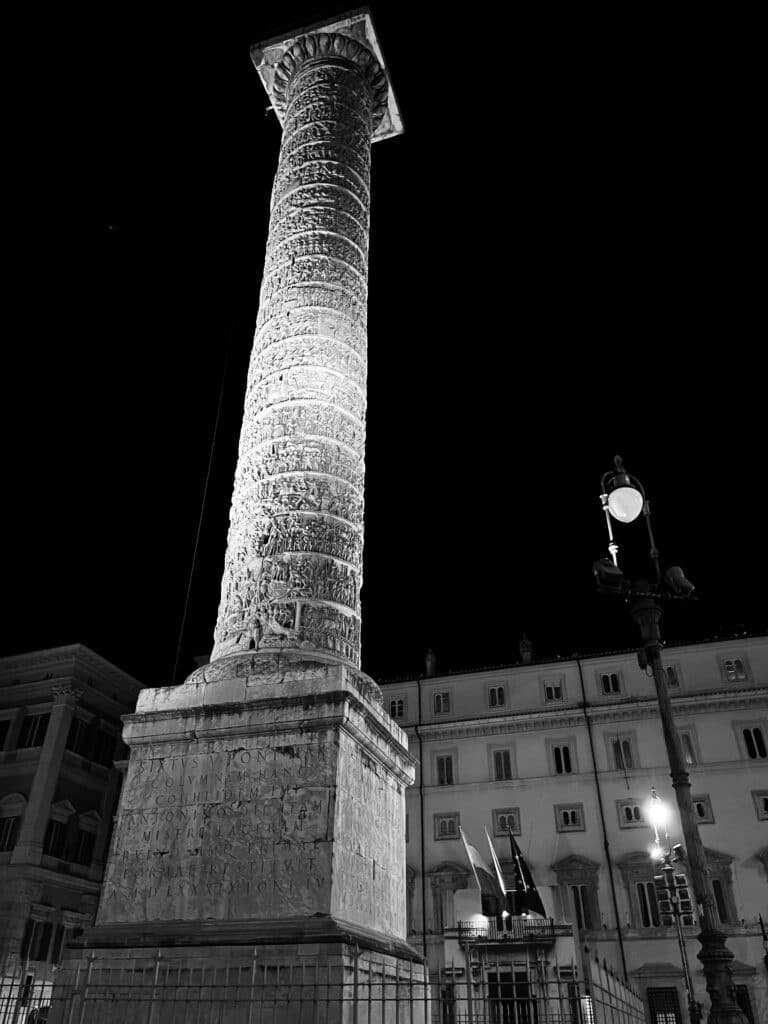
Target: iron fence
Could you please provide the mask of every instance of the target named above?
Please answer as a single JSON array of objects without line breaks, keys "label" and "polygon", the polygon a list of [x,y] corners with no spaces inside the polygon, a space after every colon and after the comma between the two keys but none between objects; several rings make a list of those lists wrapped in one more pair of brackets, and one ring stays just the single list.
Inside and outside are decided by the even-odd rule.
[{"label": "iron fence", "polygon": [[306,964],[266,962],[263,946],[246,950],[237,965],[217,966],[189,956],[157,953],[154,957],[127,958],[121,967],[113,956],[108,962],[92,954],[79,962],[66,961],[54,975],[38,978],[23,964],[10,976],[3,976],[0,992],[0,1024],[644,1024],[646,1019],[641,999],[597,961],[587,965],[588,979],[580,978],[575,967],[548,963],[515,964],[510,958],[473,962],[469,979],[464,965],[445,967],[425,984],[421,966],[383,955],[354,953],[331,962]]}]

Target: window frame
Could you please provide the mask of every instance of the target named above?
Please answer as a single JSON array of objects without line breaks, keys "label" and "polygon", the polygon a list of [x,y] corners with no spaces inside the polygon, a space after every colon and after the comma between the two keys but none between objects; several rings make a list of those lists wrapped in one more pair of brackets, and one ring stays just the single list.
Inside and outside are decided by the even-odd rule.
[{"label": "window frame", "polygon": [[[407,699],[407,695],[403,694],[392,696],[389,697],[389,714],[396,722],[406,718],[408,706]],[[399,702],[402,704],[402,712],[398,715],[392,713],[392,705]]]},{"label": "window frame", "polygon": [[[433,835],[435,841],[460,841],[460,812],[444,812],[435,812],[433,815]],[[455,820],[455,832],[440,834],[439,823],[442,820]]]},{"label": "window frame", "polygon": [[[734,683],[747,682],[752,678],[748,660],[745,654],[737,652],[731,652],[719,655],[719,664],[722,678],[725,683],[730,685]],[[729,671],[727,666],[736,662],[740,663],[743,675],[734,675],[734,678],[729,678]]]},{"label": "window frame", "polygon": [[[742,760],[759,763],[760,762],[768,762],[768,720],[765,719],[733,720],[732,725],[735,732],[739,752]],[[748,745],[744,735],[745,730],[759,729],[762,739],[763,745],[766,750],[766,756],[759,755],[755,757],[750,756]]]},{"label": "window frame", "polygon": [[[708,794],[704,794],[691,797],[695,820],[699,824],[715,824],[715,819],[714,814],[712,809],[711,800]],[[696,806],[697,803],[701,803],[705,806],[706,810],[704,817],[699,815]]]},{"label": "window frame", "polygon": [[[16,750],[42,748],[45,742],[50,724],[51,711],[48,709],[43,711],[26,712],[23,716],[16,745]],[[24,744],[25,734],[25,724],[28,719],[44,719],[46,720],[41,742],[37,742]],[[34,739],[38,740],[39,725],[39,721],[34,730]]]},{"label": "window frame", "polygon": [[[681,666],[679,662],[664,663],[665,675],[665,680],[667,689],[679,693],[682,689],[682,673]],[[669,680],[669,674],[671,670],[676,678],[676,683],[672,684]]]},{"label": "window frame", "polygon": [[[492,782],[509,782],[517,777],[515,751],[513,745],[506,745],[502,746],[488,746],[489,778]],[[510,769],[510,773],[509,777],[503,776],[499,777],[496,772],[496,758],[499,754],[508,756]]]},{"label": "window frame", "polygon": [[[556,829],[557,833],[580,832],[586,831],[583,804],[576,802],[561,804],[554,804],[553,809],[555,815]],[[567,811],[576,811],[578,815],[578,824],[566,824],[560,820],[562,813]]]},{"label": "window frame", "polygon": [[[675,730],[680,738],[680,742],[684,763],[688,767],[694,767],[702,764],[699,744],[695,725],[686,723],[681,723],[675,722]],[[694,760],[689,762],[686,756],[686,750],[683,738],[684,736],[688,737]]]},{"label": "window frame", "polygon": [[[597,693],[600,698],[610,700],[619,698],[625,696],[625,686],[622,672],[618,669],[612,669],[599,669],[595,670]],[[615,691],[606,692],[603,685],[603,677],[610,678],[616,676],[618,689]]]},{"label": "window frame", "polygon": [[768,801],[768,789],[762,790],[753,790],[752,795],[758,820],[768,820],[768,804],[763,811],[761,804],[764,800]]},{"label": "window frame", "polygon": [[[636,731],[627,731],[619,732],[605,731],[605,738],[607,749],[609,770],[625,773],[631,772],[640,768],[637,746]],[[623,762],[625,757],[624,744],[628,744],[630,753],[631,765],[622,764],[622,766],[616,766],[615,744],[618,740],[621,748],[620,752]]]},{"label": "window frame", "polygon": [[[546,705],[558,705],[566,702],[566,680],[563,674],[558,676],[549,676],[541,677],[540,681],[541,695],[542,702]],[[560,697],[547,697],[547,688],[555,686],[560,687]]]},{"label": "window frame", "polygon": [[[497,683],[486,687],[487,706],[488,710],[497,711],[501,710],[506,711],[508,706],[507,701],[506,685],[502,684]],[[497,699],[500,692],[502,700]],[[496,703],[492,703],[495,697]]]},{"label": "window frame", "polygon": [[[649,826],[645,810],[642,805],[641,801],[635,798],[626,798],[615,800],[619,823],[619,828],[626,829],[642,828],[647,829]],[[640,808],[641,816],[640,820],[628,821],[623,810],[628,806],[636,807]]]},{"label": "window frame", "polygon": [[[574,776],[579,774],[577,755],[576,737],[572,735],[557,739],[547,738],[546,743],[550,773],[553,777]],[[570,770],[557,772],[556,753],[556,749],[566,747],[569,749]]]},{"label": "window frame", "polygon": [[[431,695],[432,699],[432,707],[434,716],[441,717],[449,715],[453,713],[453,692],[450,688],[446,690],[434,690]],[[442,703],[447,696],[447,709],[437,710],[438,700]]]},{"label": "window frame", "polygon": [[501,815],[511,815],[514,821],[514,825],[511,831],[513,836],[520,835],[521,831],[520,811],[519,807],[509,807],[492,809],[492,825],[494,837],[501,838],[505,837],[509,835],[510,829],[501,829],[500,818]]},{"label": "window frame", "polygon": [[[445,750],[435,751],[433,756],[434,780],[435,787],[443,788],[457,784],[457,774],[458,760],[456,748],[450,750]],[[451,781],[440,782],[440,761],[446,761],[450,763],[450,771]]]}]

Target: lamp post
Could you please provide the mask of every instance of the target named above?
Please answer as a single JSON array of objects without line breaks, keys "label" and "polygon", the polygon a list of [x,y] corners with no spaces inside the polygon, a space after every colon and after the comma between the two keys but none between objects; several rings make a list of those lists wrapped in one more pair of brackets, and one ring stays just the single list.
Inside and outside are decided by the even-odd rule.
[{"label": "lamp post", "polygon": [[[629,605],[630,613],[640,632],[641,642],[638,657],[642,669],[650,667],[654,680],[671,777],[680,816],[690,877],[699,913],[701,929],[698,938],[701,946],[698,957],[702,964],[711,1003],[707,1024],[749,1024],[736,1002],[730,964],[733,954],[726,946],[724,933],[719,929],[712,889],[708,881],[704,850],[692,806],[690,780],[685,765],[680,739],[675,728],[661,653],[662,645],[659,623],[662,615],[659,601],[691,598],[694,588],[678,565],[669,567],[662,578],[659,553],[655,543],[650,518],[650,507],[645,490],[639,480],[625,471],[620,456],[615,456],[613,470],[602,475],[600,498],[607,525],[610,557],[594,562],[593,569],[599,591],[622,597]],[[614,535],[612,520],[627,524],[636,521],[641,514],[645,520],[650,548],[651,580],[625,581],[618,562],[618,547]]]}]

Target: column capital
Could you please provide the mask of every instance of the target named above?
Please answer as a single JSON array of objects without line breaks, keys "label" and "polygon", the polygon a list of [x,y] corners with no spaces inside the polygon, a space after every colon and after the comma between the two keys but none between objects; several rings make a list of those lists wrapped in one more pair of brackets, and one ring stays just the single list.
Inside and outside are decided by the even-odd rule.
[{"label": "column capital", "polygon": [[54,704],[57,705],[67,704],[73,706],[77,703],[84,692],[68,683],[55,684],[51,689],[54,699]]},{"label": "column capital", "polygon": [[373,99],[373,142],[404,132],[402,119],[370,13],[364,9],[300,29],[292,36],[272,39],[252,46],[251,56],[279,121],[283,124],[288,86],[297,69],[306,61],[327,58],[344,59],[356,65],[371,88]]}]

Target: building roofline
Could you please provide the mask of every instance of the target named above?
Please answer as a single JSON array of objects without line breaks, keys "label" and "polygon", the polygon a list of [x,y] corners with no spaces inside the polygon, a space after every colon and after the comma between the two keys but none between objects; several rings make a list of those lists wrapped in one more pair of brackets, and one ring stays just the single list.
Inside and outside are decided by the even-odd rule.
[{"label": "building roofline", "polygon": [[[589,653],[574,652],[569,656],[557,656],[539,660],[534,659],[527,663],[520,661],[473,667],[452,669],[430,676],[423,674],[404,675],[378,679],[379,686],[420,681],[432,681],[466,675],[479,675],[485,673],[521,669],[555,667],[582,662],[596,661],[609,657],[636,655],[637,647],[628,647]],[[684,641],[665,642],[664,649],[668,650],[707,645],[733,645],[734,642],[755,639],[768,639],[768,632],[753,633],[739,632],[731,635]]]},{"label": "building roofline", "polygon": [[85,645],[77,643],[73,644],[21,653],[0,658],[0,681],[6,682],[16,673],[25,673],[38,669],[66,666],[74,669],[77,664],[89,668],[115,684],[121,684],[137,690],[143,689],[146,685]]}]

